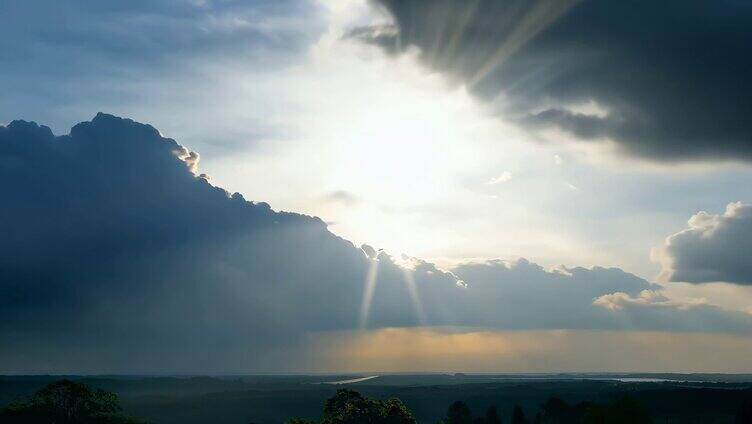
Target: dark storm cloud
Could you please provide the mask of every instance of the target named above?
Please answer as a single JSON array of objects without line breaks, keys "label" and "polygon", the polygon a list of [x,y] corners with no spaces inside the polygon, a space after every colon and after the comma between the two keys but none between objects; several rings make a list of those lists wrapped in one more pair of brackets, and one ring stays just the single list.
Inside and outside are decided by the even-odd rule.
[{"label": "dark storm cloud", "polygon": [[[417,46],[423,62],[468,84],[473,93],[488,101],[497,101],[502,113],[530,128],[558,127],[582,140],[611,139],[626,153],[662,161],[725,159],[752,160],[752,53],[752,3],[744,1],[646,1],[616,2],[592,0],[575,1],[471,0],[374,0],[394,17],[395,27],[356,28],[351,36],[381,45],[394,54]],[[594,102],[603,109],[600,113],[584,113],[577,106]]]},{"label": "dark storm cloud", "polygon": [[[151,127],[100,113],[92,121],[76,125],[67,136],[55,137],[48,128],[17,120],[0,130],[0,198],[4,199],[0,214],[0,346],[0,358],[8,369],[34,354],[47,355],[33,367],[110,367],[122,370],[228,370],[264,363],[261,356],[277,349],[292,349],[304,342],[305,332],[356,328],[364,284],[370,262],[362,250],[330,233],[319,218],[274,211],[267,204],[247,202],[240,194],[231,195],[196,174],[198,157]],[[408,316],[404,283],[382,278],[383,286],[395,288],[387,309],[395,314],[373,312],[370,325],[415,324],[415,316]],[[456,278],[429,266],[433,283],[453,286]],[[383,275],[402,275],[388,270],[393,263],[383,260]]]},{"label": "dark storm cloud", "polygon": [[662,274],[668,281],[698,283],[711,282],[726,282],[744,285],[752,285],[752,263],[749,259],[749,253],[752,249],[752,206],[737,202],[729,204],[723,214],[712,214],[701,212],[691,217],[688,223],[688,228],[666,238],[664,246],[655,251],[656,259],[663,264]]},{"label": "dark storm cloud", "polygon": [[[0,235],[0,371],[193,372],[306,368],[302,350],[308,333],[320,331],[427,325],[513,329],[569,328],[710,330],[742,333],[752,331],[752,317],[707,306],[676,305],[659,295],[660,287],[618,269],[576,268],[549,271],[524,260],[462,265],[447,273],[424,261],[405,257],[394,258],[367,245],[360,248],[330,233],[319,218],[274,211],[266,203],[255,203],[211,185],[198,171],[199,156],[160,134],[153,127],[99,113],[92,121],[78,124],[65,136],[54,136],[49,128],[18,120],[0,129]],[[368,275],[376,276],[367,315],[361,313]]]}]

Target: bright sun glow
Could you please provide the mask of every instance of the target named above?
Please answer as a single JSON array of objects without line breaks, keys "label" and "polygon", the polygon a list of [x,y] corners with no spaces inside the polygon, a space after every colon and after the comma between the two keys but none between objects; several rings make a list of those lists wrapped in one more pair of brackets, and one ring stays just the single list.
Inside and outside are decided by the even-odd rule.
[{"label": "bright sun glow", "polygon": [[[425,217],[468,194],[463,179],[475,177],[470,170],[492,166],[482,154],[485,145],[512,134],[496,119],[491,117],[468,94],[463,87],[451,85],[439,75],[430,73],[419,63],[417,51],[399,58],[388,57],[378,49],[346,38],[345,33],[356,22],[378,22],[382,17],[365,4],[334,2],[331,12],[337,16],[329,32],[311,52],[312,62],[295,80],[311,85],[296,88],[294,95],[309,112],[304,123],[310,142],[299,146],[294,154],[302,159],[301,169],[317,167],[311,172],[328,191],[344,191],[353,195],[359,202],[346,205],[309,202],[298,206],[335,221],[332,230],[352,240],[366,242],[398,252],[416,253],[442,246],[446,239],[446,232],[439,233],[426,224]],[[515,157],[515,143],[509,143],[506,158]],[[328,93],[311,99],[305,93]],[[307,149],[315,146],[316,153]]]},{"label": "bright sun glow", "polygon": [[[447,265],[466,258],[532,256],[545,263],[548,256],[559,261],[582,263],[578,256],[587,250],[571,232],[564,232],[545,210],[548,205],[574,195],[571,182],[558,174],[565,168],[553,159],[556,152],[530,142],[528,135],[506,123],[468,93],[466,87],[431,71],[420,62],[420,52],[412,51],[394,58],[378,48],[346,37],[353,27],[383,23],[387,18],[366,1],[325,1],[332,19],[328,31],[310,50],[306,62],[271,75],[228,75],[227,81],[239,79],[247,94],[227,100],[235,110],[259,106],[246,104],[244,99],[271,98],[266,122],[282,122],[287,130],[279,139],[260,142],[253,155],[225,158],[205,166],[223,170],[214,183],[244,192],[251,199],[264,199],[277,209],[300,211],[327,219],[333,232],[357,244],[367,243],[395,254],[405,253]],[[610,259],[590,255],[585,262],[610,263]]]}]

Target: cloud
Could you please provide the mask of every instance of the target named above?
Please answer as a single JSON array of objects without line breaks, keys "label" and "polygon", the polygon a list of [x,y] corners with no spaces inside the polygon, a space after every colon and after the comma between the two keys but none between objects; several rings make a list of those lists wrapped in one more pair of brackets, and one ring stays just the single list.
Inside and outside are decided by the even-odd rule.
[{"label": "cloud", "polygon": [[749,333],[752,315],[748,313],[739,311],[729,311],[707,303],[703,301],[687,301],[681,302],[673,301],[657,291],[644,290],[636,296],[620,292],[605,295],[595,299],[593,305],[605,308],[613,312],[616,317],[631,327],[652,329],[668,327],[675,331],[728,332]]},{"label": "cloud", "polygon": [[[37,363],[57,369],[181,370],[201,371],[268,366],[283,369],[284,363],[277,351],[295,351],[307,332],[357,328],[366,277],[373,263],[359,248],[329,232],[321,219],[292,213],[273,211],[267,203],[250,201],[213,186],[199,175],[197,156],[152,127],[100,113],[91,121],[75,125],[68,135],[56,137],[47,127],[17,120],[0,129],[0,178],[7,182],[0,189],[4,205],[0,212],[2,240],[0,253],[0,362],[16,364],[21,356],[36,357]],[[401,268],[383,254],[371,249],[378,260],[379,276],[368,326],[413,325],[417,322]],[[422,282],[455,287],[455,277],[427,264],[411,272]]]},{"label": "cloud", "polygon": [[[498,104],[503,115],[532,130],[554,127],[572,134],[581,140],[612,141],[625,153],[660,161],[736,159],[748,161],[752,159],[751,127],[752,97],[739,94],[752,92],[752,82],[747,78],[752,61],[744,52],[752,39],[752,28],[749,24],[750,4],[731,0],[715,2],[710,6],[698,1],[639,2],[614,4],[589,0],[558,2],[440,0],[432,2],[413,0],[375,0],[389,11],[395,21],[392,28],[376,27],[370,35],[367,27],[354,30],[351,36],[381,46],[395,54],[418,48],[425,63],[464,84],[479,98]],[[587,105],[597,105],[597,111],[585,110]]]},{"label": "cloud", "polygon": [[645,291],[660,291],[661,287],[618,269],[561,268],[550,271],[525,260],[463,264],[449,271],[417,258],[395,257],[369,246],[357,247],[331,233],[320,218],[272,210],[267,203],[250,201],[211,185],[199,171],[199,156],[160,134],[154,127],[100,113],[91,121],[74,125],[69,135],[55,136],[48,127],[17,120],[0,129],[0,196],[0,235],[0,362],[3,372],[31,371],[148,372],[224,372],[235,370],[303,369],[310,365],[302,350],[310,334],[350,330],[424,326],[506,329],[613,329],[708,330],[745,334],[752,329],[752,316],[703,305],[694,307],[652,302],[629,302]]},{"label": "cloud", "polygon": [[197,59],[229,62],[250,57],[270,62],[280,57],[274,53],[279,50],[301,50],[320,32],[320,28],[299,26],[302,15],[310,18],[308,24],[315,23],[319,8],[311,2],[303,0],[257,1],[210,1],[202,3],[183,1],[128,1],[104,0],[93,3],[82,0],[46,0],[32,5],[22,0],[8,0],[3,3],[0,45],[4,52],[3,74],[10,75],[26,72],[39,76],[51,72],[43,67],[73,53],[76,59],[56,62],[55,76],[70,76],[82,72],[126,76],[130,73],[159,70],[167,73],[184,72],[179,67],[194,63]]},{"label": "cloud", "polygon": [[[0,121],[8,121],[20,115],[48,123],[55,131],[63,131],[95,110],[105,107],[132,116],[146,117],[153,122],[162,122],[161,128],[182,136],[184,141],[195,145],[193,138],[201,140],[202,153],[226,154],[231,139],[234,152],[259,140],[278,138],[290,131],[290,126],[281,129],[273,119],[276,103],[270,100],[259,106],[257,98],[270,99],[268,78],[279,78],[283,70],[304,60],[309,48],[326,30],[325,7],[313,0],[219,0],[207,1],[135,0],[131,1],[41,0],[32,3],[22,0],[6,0],[0,8],[0,76]],[[218,127],[223,130],[222,139],[217,139]]]},{"label": "cloud", "polygon": [[752,249],[752,206],[738,202],[728,204],[723,214],[711,214],[701,211],[689,219],[687,228],[666,238],[663,247],[653,250],[653,258],[662,264],[662,276],[666,281],[697,283],[714,282],[726,282],[747,285],[752,284],[752,267],[746,254]]},{"label": "cloud", "polygon": [[592,304],[604,307],[611,310],[623,310],[625,306],[634,305],[642,305],[659,304],[670,300],[658,292],[649,290],[643,290],[635,297],[623,292],[618,292],[597,297]]},{"label": "cloud", "polygon": [[579,267],[548,270],[523,259],[513,262],[497,261],[460,265],[452,272],[468,283],[468,290],[456,296],[464,321],[488,328],[519,329],[599,329],[693,331],[725,331],[746,333],[752,330],[752,315],[722,309],[711,305],[673,302],[661,292],[662,287],[616,268],[595,267],[590,269]]},{"label": "cloud", "polygon": [[328,200],[333,202],[340,203],[346,206],[353,206],[359,204],[361,200],[359,197],[354,194],[344,190],[339,190],[328,193],[326,197]]}]

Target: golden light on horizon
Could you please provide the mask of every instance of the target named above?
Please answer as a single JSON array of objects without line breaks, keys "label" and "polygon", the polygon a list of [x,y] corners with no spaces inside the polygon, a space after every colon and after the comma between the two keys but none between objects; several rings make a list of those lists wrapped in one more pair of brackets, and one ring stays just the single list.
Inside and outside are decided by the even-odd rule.
[{"label": "golden light on horizon", "polygon": [[693,332],[587,330],[498,330],[417,327],[413,328],[388,328],[364,331],[345,331],[310,334],[308,339],[311,354],[319,360],[320,371],[355,372],[461,372],[495,373],[586,372],[596,370],[606,372],[631,372],[636,369],[652,372],[751,372],[752,340],[742,335]]}]

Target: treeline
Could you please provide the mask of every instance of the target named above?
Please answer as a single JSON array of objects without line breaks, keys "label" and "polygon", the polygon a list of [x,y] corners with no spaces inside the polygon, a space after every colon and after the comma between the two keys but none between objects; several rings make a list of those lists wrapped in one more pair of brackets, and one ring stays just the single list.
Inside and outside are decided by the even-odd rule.
[{"label": "treeline", "polygon": [[[521,406],[514,406],[508,422],[515,424],[644,424],[652,424],[652,419],[647,409],[636,399],[626,396],[605,405],[589,402],[584,402],[571,406],[566,402],[558,398],[552,398],[540,406],[538,411],[532,420],[527,419]],[[327,400],[319,424],[414,424],[417,422],[409,410],[398,398],[392,398],[385,401],[370,399],[353,390],[339,389],[335,396]],[[449,405],[445,418],[438,424],[500,424],[504,421],[495,407],[491,405],[482,416],[475,416],[465,402],[457,401]],[[316,424],[316,421],[294,417],[286,424]]]},{"label": "treeline", "polygon": [[[653,420],[648,409],[633,397],[627,395],[608,403],[582,402],[572,405],[561,399],[554,397],[540,405],[534,416],[528,418],[520,406],[516,404],[508,417],[508,421],[503,418],[495,406],[489,406],[485,413],[478,416],[474,415],[468,406],[463,401],[457,401],[448,406],[446,416],[437,424],[501,424],[507,422],[513,424],[652,424]],[[320,422],[301,418],[293,418],[286,424],[417,424],[409,409],[398,398],[392,398],[385,401],[370,399],[353,390],[339,389],[335,396],[326,401]],[[740,407],[735,420],[735,424],[752,424],[752,401],[748,401]]]},{"label": "treeline", "polygon": [[[114,393],[98,389],[94,390],[83,384],[67,380],[60,380],[46,386],[27,398],[15,401],[0,410],[0,424],[146,424],[146,422],[123,414],[117,397]],[[573,405],[555,397],[540,405],[533,416],[527,417],[519,405],[514,406],[510,414],[504,418],[494,406],[490,406],[482,413],[475,415],[463,401],[456,401],[447,408],[445,417],[437,424],[499,424],[503,423],[522,424],[648,424],[653,422],[649,411],[635,398],[627,395],[608,403],[581,402]],[[349,389],[341,389],[326,401],[319,421],[301,418],[289,419],[286,424],[417,424],[416,419],[400,399],[394,398],[385,400],[371,399]],[[752,424],[752,398],[741,405],[735,417],[735,424]]]}]

